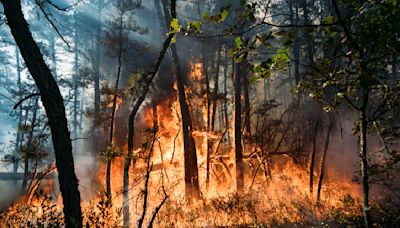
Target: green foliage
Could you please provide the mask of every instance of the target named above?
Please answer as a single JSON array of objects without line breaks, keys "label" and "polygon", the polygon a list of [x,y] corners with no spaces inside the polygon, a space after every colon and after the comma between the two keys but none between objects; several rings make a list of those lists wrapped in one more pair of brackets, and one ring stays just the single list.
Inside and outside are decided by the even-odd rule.
[{"label": "green foliage", "polygon": [[171,28],[171,33],[175,33],[180,31],[181,27],[179,23],[179,20],[177,18],[173,18],[170,24]]},{"label": "green foliage", "polygon": [[215,24],[224,22],[228,17],[230,15],[231,5],[232,4],[228,4],[225,6],[220,8],[219,13],[219,14],[214,15],[210,16],[206,11],[202,16],[202,19],[207,22],[211,22]]}]

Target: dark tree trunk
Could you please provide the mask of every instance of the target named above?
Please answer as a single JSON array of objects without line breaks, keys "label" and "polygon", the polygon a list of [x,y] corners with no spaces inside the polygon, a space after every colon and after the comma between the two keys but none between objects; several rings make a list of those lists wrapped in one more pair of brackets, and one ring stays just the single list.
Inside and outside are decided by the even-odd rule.
[{"label": "dark tree trunk", "polygon": [[[304,34],[306,44],[308,63],[309,66],[313,66],[314,64],[314,57],[313,44],[313,40],[310,34],[311,33],[309,33],[305,31]],[[308,2],[307,0],[303,0],[302,3],[303,12],[304,16],[304,24],[310,24],[309,13],[309,7]],[[311,2],[313,2],[312,0]]]},{"label": "dark tree trunk", "polygon": [[[20,56],[18,47],[17,46],[15,51],[16,53],[16,57],[17,77],[18,96],[19,100],[22,100],[22,88],[21,77],[21,73]],[[21,104],[18,109],[18,126],[17,131],[16,142],[15,147],[16,151],[19,151],[22,140],[22,135],[19,128],[20,128],[21,125],[23,120],[23,112]],[[14,157],[14,169],[13,167],[15,174],[18,170],[18,168],[19,162],[16,155]],[[15,181],[15,185],[17,185],[17,181]]]},{"label": "dark tree trunk", "polygon": [[96,44],[95,42],[96,48],[95,54],[94,71],[94,128],[95,126],[96,128],[100,110],[100,79],[100,68],[101,36],[102,28],[101,17],[103,6],[103,0],[99,0],[97,8],[97,21],[99,22],[96,28]]},{"label": "dark tree trunk", "polygon": [[216,113],[218,103],[218,99],[219,83],[219,76],[221,61],[222,42],[223,41],[219,40],[218,56],[216,70],[215,75],[214,92],[212,98],[212,107],[211,126],[211,131],[215,131]]},{"label": "dark tree trunk", "polygon": [[[296,34],[293,46],[293,50],[294,68],[294,75],[296,86],[300,81],[300,62],[299,64],[300,58],[300,31],[299,29],[296,33]],[[292,2],[294,1],[289,1],[290,5],[290,20],[292,24],[297,24],[299,19],[298,7],[297,4],[295,3]],[[295,6],[294,6],[295,4],[297,5]],[[295,17],[296,15],[296,19]]]},{"label": "dark tree trunk", "polygon": [[48,123],[51,131],[56,160],[56,165],[59,175],[60,190],[62,194],[64,207],[63,209],[65,218],[66,227],[82,227],[82,216],[80,204],[80,194],[78,188],[78,181],[75,174],[74,167],[74,163],[72,153],[72,148],[63,101],[60,91],[48,67],[45,63],[38,47],[33,39],[26,21],[22,13],[20,0],[1,0],[6,18],[12,34],[19,48],[27,66],[41,93],[41,99],[48,118]]},{"label": "dark tree trunk", "polygon": [[359,154],[361,161],[360,166],[362,183],[363,199],[363,211],[365,224],[366,228],[371,226],[370,219],[369,196],[369,185],[368,181],[369,177],[368,168],[368,163],[367,140],[367,126],[368,122],[367,117],[367,108],[369,97],[369,93],[367,88],[363,88],[363,103],[362,107],[360,111],[359,130]]},{"label": "dark tree trunk", "polygon": [[241,115],[241,72],[242,74],[241,64],[237,63],[236,66],[236,70],[234,76],[234,90],[235,94],[234,98],[235,104],[235,113],[234,111],[235,120],[234,135],[235,153],[236,175],[236,189],[239,194],[243,192],[244,186],[243,166],[242,153],[242,141],[241,122],[242,124]]},{"label": "dark tree trunk", "polygon": [[314,174],[314,168],[315,160],[317,145],[317,138],[319,126],[319,121],[320,123],[319,117],[318,117],[315,122],[314,125],[313,139],[312,146],[312,152],[310,156],[309,176],[309,185],[310,193],[314,192],[313,191],[313,186],[314,180],[313,182]]},{"label": "dark tree trunk", "polygon": [[325,142],[324,149],[321,161],[320,172],[318,184],[317,193],[317,203],[321,202],[320,201],[320,195],[323,181],[325,172],[326,160],[327,153],[329,146],[330,137],[334,124],[334,120],[331,116],[329,119],[329,125],[327,130],[327,134]]},{"label": "dark tree trunk", "polygon": [[106,192],[107,198],[111,203],[111,198],[112,194],[111,189],[111,171],[112,161],[114,158],[114,137],[115,119],[117,108],[118,88],[121,75],[122,66],[123,44],[123,38],[122,40],[123,34],[123,16],[122,13],[119,17],[119,38],[120,38],[118,50],[118,56],[117,63],[118,61],[117,76],[114,91],[113,98],[113,102],[111,117],[111,122],[109,136],[109,149],[110,147],[112,153],[110,157],[107,158],[106,171]]},{"label": "dark tree trunk", "polygon": [[[135,164],[135,161],[133,153],[134,147],[134,123],[135,117],[141,105],[144,101],[150,88],[151,83],[156,75],[166,54],[173,37],[174,37],[174,34],[169,34],[166,38],[164,42],[161,50],[150,72],[145,75],[145,82],[143,86],[143,92],[138,99],[133,107],[129,116],[128,125],[128,139],[127,137],[128,152],[126,157],[124,161],[123,184],[123,227],[130,227],[129,206],[129,172],[131,163]],[[176,18],[175,4],[175,0],[171,0],[172,3],[171,14],[173,18]]]},{"label": "dark tree trunk", "polygon": [[[249,86],[249,81],[247,75],[244,75],[243,80],[243,94],[244,104],[245,120],[245,124],[244,126],[246,130],[247,136],[250,141],[251,138],[251,119],[250,108],[251,110],[250,103]],[[244,72],[247,72],[247,68],[246,71]]]},{"label": "dark tree trunk", "polygon": [[[188,106],[186,100],[186,96],[184,86],[184,78],[181,70],[178,56],[176,47],[175,43],[170,47],[172,52],[173,66],[174,72],[176,76],[178,89],[178,97],[180,105],[182,121],[183,136],[184,146],[184,156],[185,178],[185,191],[187,199],[189,200],[194,197],[195,198],[200,198],[200,192],[198,176],[197,156],[196,151],[195,142],[193,138],[192,133],[193,128],[191,120]],[[168,22],[172,21],[171,20],[171,16],[175,19],[174,14],[169,15],[167,9],[166,0],[162,0],[163,2],[164,12]],[[175,11],[175,1],[171,1],[171,13]]]},{"label": "dark tree trunk", "polygon": [[38,98],[36,98],[34,103],[34,107],[32,111],[31,128],[28,136],[27,147],[28,150],[24,151],[25,152],[24,157],[24,174],[21,189],[21,195],[25,194],[28,181],[29,171],[29,163],[30,159],[34,157],[34,154],[30,154],[30,153],[35,152],[34,149],[33,142],[33,138],[34,130],[36,125],[36,121],[38,108]]},{"label": "dark tree trunk", "polygon": [[196,152],[195,143],[192,134],[193,126],[192,128],[191,118],[189,113],[189,109],[186,100],[186,96],[184,88],[184,79],[180,67],[176,46],[172,45],[171,47],[173,58],[175,74],[176,74],[178,89],[178,94],[181,112],[184,146],[185,180],[186,188],[185,186],[186,195],[188,199],[195,198],[200,198],[200,192],[198,178],[197,156]]},{"label": "dark tree trunk", "polygon": [[[227,85],[228,75],[228,70],[227,72],[228,64],[228,59],[229,61],[228,55],[228,51],[226,45],[225,48],[225,59],[224,78],[224,111],[225,123],[225,127],[227,132],[227,136],[229,147],[230,145],[230,139],[229,126],[229,122],[228,105],[228,97],[227,99],[228,93]],[[232,60],[232,73],[233,75],[234,71],[233,67],[234,65]]]}]

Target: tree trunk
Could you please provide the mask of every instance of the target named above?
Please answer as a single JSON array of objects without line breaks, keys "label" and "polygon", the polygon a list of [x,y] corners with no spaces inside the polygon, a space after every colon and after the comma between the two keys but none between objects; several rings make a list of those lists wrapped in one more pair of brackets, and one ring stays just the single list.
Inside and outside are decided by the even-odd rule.
[{"label": "tree trunk", "polygon": [[327,153],[329,146],[330,137],[334,124],[334,120],[331,116],[329,119],[329,125],[327,130],[327,134],[324,147],[323,155],[321,161],[320,172],[318,184],[317,193],[317,205],[320,201],[320,195],[325,172],[326,160]]},{"label": "tree trunk", "polygon": [[319,117],[318,117],[315,122],[314,125],[314,130],[312,146],[312,152],[310,156],[309,176],[309,185],[310,193],[314,192],[313,191],[313,188],[314,168],[316,152],[317,144],[317,138],[319,126]]},{"label": "tree trunk", "polygon": [[53,77],[49,68],[45,63],[38,47],[33,39],[26,21],[22,13],[20,0],[1,0],[6,18],[12,34],[19,48],[27,66],[41,93],[41,99],[48,118],[48,123],[51,131],[56,160],[56,165],[59,175],[60,190],[63,196],[64,212],[66,227],[82,227],[82,216],[80,204],[80,194],[78,188],[78,181],[75,174],[74,167],[74,163],[72,153],[72,148],[63,101],[60,91]]},{"label": "tree trunk", "polygon": [[[16,56],[17,78],[18,96],[19,100],[22,100],[22,88],[21,77],[21,73],[20,56],[18,47],[16,45],[16,51],[15,49],[16,55]],[[20,150],[20,146],[22,141],[22,135],[19,129],[22,123],[23,119],[23,112],[21,104],[18,109],[18,123],[16,139],[15,150],[18,151]],[[16,155],[14,155],[14,170],[15,174],[18,170],[18,168],[19,162]],[[17,181],[15,181],[15,185],[17,186]]]},{"label": "tree trunk", "polygon": [[[111,123],[109,135],[109,148],[112,152],[113,154],[109,157],[107,158],[106,171],[106,194],[107,198],[111,203],[111,194],[112,196],[111,187],[111,171],[112,161],[114,157],[114,143],[113,141],[114,137],[115,117],[117,109],[118,88],[121,74],[122,62],[122,43],[119,44],[118,57],[118,62],[117,77],[115,86],[114,90],[113,103],[111,117]],[[120,37],[122,37],[122,15],[120,18]]]},{"label": "tree trunk", "polygon": [[[227,132],[227,136],[229,147],[230,145],[230,139],[229,126],[229,122],[228,105],[228,92],[227,88],[228,72],[227,70],[228,66],[228,59],[229,61],[228,55],[228,51],[226,45],[225,47],[225,59],[224,78],[224,111],[225,123],[225,127]],[[232,64],[232,74],[234,73],[233,66]]]},{"label": "tree trunk", "polygon": [[34,108],[32,111],[31,129],[29,133],[27,144],[27,151],[23,151],[25,152],[24,161],[24,174],[21,189],[21,195],[25,194],[26,188],[28,182],[29,170],[29,162],[31,158],[35,155],[29,153],[35,152],[37,151],[30,151],[30,150],[35,148],[32,143],[33,143],[33,138],[34,130],[36,123],[37,114],[38,108],[38,98],[36,98],[34,104]]},{"label": "tree trunk", "polygon": [[234,98],[235,104],[235,128],[234,132],[235,141],[234,139],[235,145],[235,155],[236,175],[236,189],[239,194],[243,192],[244,186],[243,166],[242,153],[242,145],[241,122],[242,124],[241,117],[241,64],[237,63],[236,66],[236,70],[234,76],[234,90],[235,94]]},{"label": "tree trunk", "polygon": [[370,227],[371,226],[370,219],[369,196],[368,169],[368,163],[367,140],[367,126],[368,122],[367,117],[366,110],[368,102],[369,93],[367,88],[363,88],[363,105],[360,111],[359,130],[359,154],[361,161],[360,165],[361,173],[362,184],[363,198],[363,210],[365,226]]},{"label": "tree trunk", "polygon": [[[298,85],[301,79],[300,76],[300,62],[299,64],[300,58],[300,30],[296,32],[296,36],[294,42],[293,49],[294,67],[294,76],[296,85]],[[297,24],[299,19],[298,5],[297,7],[296,5],[295,10],[296,18],[294,19],[292,15],[292,20],[291,20],[293,24]],[[293,11],[292,9],[293,5],[292,5],[291,9],[291,13]]]},{"label": "tree trunk", "polygon": [[[249,81],[247,75],[244,75],[243,80],[243,98],[244,100],[245,124],[244,128],[245,127],[248,139],[249,141],[251,138],[251,122],[250,107],[250,103],[249,86]],[[246,70],[247,72],[247,69]]]},{"label": "tree trunk", "polygon": [[215,76],[214,91],[212,98],[212,107],[211,126],[211,131],[215,131],[216,113],[218,103],[218,99],[219,81],[219,74],[221,62],[222,40],[221,42],[220,38],[218,41],[219,45],[218,52],[218,56],[216,70]]},{"label": "tree trunk", "polygon": [[178,95],[180,106],[181,111],[182,123],[184,146],[185,180],[186,188],[185,186],[186,196],[188,199],[195,198],[200,198],[200,192],[198,178],[197,156],[196,152],[195,143],[192,134],[192,125],[188,106],[186,100],[186,96],[184,88],[184,79],[180,67],[176,46],[172,45],[171,47],[173,59],[173,64],[177,80],[178,90]]},{"label": "tree trunk", "polygon": [[[163,44],[162,48],[150,72],[144,75],[145,79],[144,89],[142,93],[136,102],[129,116],[128,125],[128,139],[127,137],[128,152],[126,157],[124,161],[123,182],[123,227],[130,227],[129,197],[129,174],[130,166],[133,159],[133,166],[136,160],[132,158],[134,158],[133,152],[134,146],[134,120],[137,113],[141,105],[144,101],[146,97],[152,82],[157,73],[166,54],[173,37],[174,37],[174,34],[169,34],[165,40]],[[175,0],[171,0],[172,3],[171,14],[173,18],[176,18],[175,4]]]},{"label": "tree trunk", "polygon": [[103,5],[103,0],[99,0],[97,8],[97,18],[98,24],[96,28],[96,45],[94,69],[94,123],[95,123],[94,127],[96,127],[100,110],[100,79],[100,64],[101,34],[102,30],[101,17]]},{"label": "tree trunk", "polygon": [[[307,50],[308,66],[313,66],[314,64],[314,55],[313,44],[313,40],[311,36],[308,32],[305,31],[304,34],[306,45]],[[304,24],[310,24],[308,4],[308,2],[307,0],[303,0],[302,3],[303,12],[304,18]],[[313,2],[312,0],[311,2]]]},{"label": "tree trunk", "polygon": [[[171,47],[174,73],[175,73],[177,81],[178,93],[178,97],[180,105],[182,121],[183,136],[184,146],[184,156],[185,178],[185,193],[188,200],[194,198],[200,198],[200,192],[198,176],[197,156],[196,151],[195,142],[192,136],[192,132],[193,128],[191,120],[188,106],[186,100],[186,96],[184,86],[184,78],[181,71],[179,60],[177,52],[176,45],[172,43]],[[169,19],[166,21],[171,22],[171,17],[175,18],[173,14],[169,15],[167,9],[166,0],[162,0],[163,2],[165,16]],[[175,1],[171,1],[171,12],[175,11]]]}]

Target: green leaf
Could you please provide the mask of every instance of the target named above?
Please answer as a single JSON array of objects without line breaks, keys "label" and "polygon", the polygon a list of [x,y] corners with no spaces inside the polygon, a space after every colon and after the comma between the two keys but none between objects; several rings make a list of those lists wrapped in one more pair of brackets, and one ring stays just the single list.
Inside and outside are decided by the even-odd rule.
[{"label": "green leaf", "polygon": [[221,12],[221,20],[222,22],[225,21],[226,18],[228,17],[229,13],[228,9],[223,9]]},{"label": "green leaf", "polygon": [[172,31],[177,32],[181,31],[180,30],[180,27],[179,22],[177,18],[173,18],[173,19],[170,24],[170,25],[172,29]]},{"label": "green leaf", "polygon": [[327,24],[332,24],[334,21],[334,17],[330,15],[331,16],[326,17],[326,19],[325,19]]},{"label": "green leaf", "polygon": [[176,43],[177,39],[177,37],[175,34],[171,41],[171,45],[172,44]]},{"label": "green leaf", "polygon": [[193,22],[192,23],[192,24],[195,28],[197,32],[200,32],[201,30],[202,23],[199,21],[195,21]]},{"label": "green leaf", "polygon": [[244,43],[242,39],[240,38],[242,37],[236,37],[235,40],[236,47],[240,48],[241,47],[242,47]]},{"label": "green leaf", "polygon": [[205,12],[204,14],[203,12],[202,18],[207,21],[211,18],[210,17],[208,13],[209,12]]}]

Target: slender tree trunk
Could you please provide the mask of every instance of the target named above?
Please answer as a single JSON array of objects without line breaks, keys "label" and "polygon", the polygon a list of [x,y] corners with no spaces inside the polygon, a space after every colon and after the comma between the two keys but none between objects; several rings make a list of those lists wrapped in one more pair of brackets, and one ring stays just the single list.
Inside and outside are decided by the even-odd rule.
[{"label": "slender tree trunk", "polygon": [[320,121],[319,117],[318,116],[314,124],[313,140],[312,145],[312,152],[310,156],[309,176],[309,185],[310,193],[314,192],[313,191],[313,186],[314,180],[313,182],[314,174],[314,168],[315,160],[317,145],[317,138]]},{"label": "slender tree trunk", "polygon": [[[251,120],[250,109],[251,111],[250,103],[249,86],[250,86],[249,83],[247,75],[244,75],[243,80],[243,95],[244,101],[245,123],[245,127],[247,135],[249,140],[251,139]],[[244,71],[247,72],[247,69]]]},{"label": "slender tree trunk", "polygon": [[[17,74],[17,78],[18,96],[19,100],[22,100],[22,90],[21,75],[20,56],[18,47],[16,45],[16,51],[15,49],[16,55],[16,62]],[[22,140],[22,135],[19,129],[22,123],[23,115],[22,105],[20,105],[18,109],[18,124],[17,131],[16,142],[15,147],[16,151],[19,151]],[[17,173],[18,169],[19,162],[16,155],[15,157],[14,155],[14,172]],[[17,185],[17,181],[15,181],[15,185]]]},{"label": "slender tree trunk", "polygon": [[329,146],[330,136],[334,125],[334,121],[332,117],[330,117],[329,120],[329,125],[327,131],[323,154],[321,161],[320,172],[318,184],[317,193],[317,205],[320,201],[320,195],[323,181],[325,172],[326,160],[327,153]]},{"label": "slender tree trunk", "polygon": [[97,123],[98,117],[100,110],[100,66],[101,38],[102,26],[101,21],[101,17],[103,6],[103,0],[99,0],[97,8],[97,18],[98,24],[96,28],[96,47],[94,68],[94,122],[96,127]]},{"label": "slender tree trunk", "polygon": [[[134,147],[134,120],[137,113],[141,105],[144,101],[146,97],[152,82],[157,73],[166,54],[173,37],[174,37],[174,34],[169,34],[166,38],[164,42],[161,50],[150,72],[144,75],[145,79],[145,82],[143,86],[143,92],[138,99],[133,107],[129,116],[128,125],[128,139],[127,137],[128,152],[126,157],[124,161],[123,182],[123,227],[130,227],[129,196],[129,172],[131,163],[135,164],[136,159],[134,159],[133,151]],[[171,14],[173,18],[176,18],[175,4],[175,0],[171,0]]]},{"label": "slender tree trunk", "polygon": [[[294,80],[295,78],[296,85],[298,85],[300,81],[300,48],[300,31],[299,29],[296,33],[296,36],[293,45],[293,51],[294,71]],[[299,20],[299,10],[297,4],[295,7],[292,1],[290,1],[290,20],[292,24],[297,24]],[[294,13],[296,14],[296,18],[294,18]]]},{"label": "slender tree trunk", "polygon": [[[109,135],[109,147],[112,151],[114,147],[113,145],[115,122],[115,117],[117,109],[118,88],[121,74],[122,62],[122,39],[121,40],[119,44],[118,55],[118,62],[117,77],[115,86],[114,90],[113,103],[111,117],[111,123]],[[112,161],[114,157],[113,153],[111,156],[107,158],[106,171],[106,192],[107,198],[111,203],[111,194],[112,196],[111,187],[111,171]],[[122,38],[122,34],[123,27],[123,19],[122,15],[120,15],[119,28],[120,29],[119,34],[120,32],[119,37]]]},{"label": "slender tree trunk", "polygon": [[[313,44],[313,40],[311,36],[308,32],[304,32],[305,36],[304,36],[306,40],[305,39],[307,51],[308,64],[309,66],[313,66],[314,64],[314,57]],[[302,0],[302,4],[304,19],[304,23],[306,24],[310,24],[309,13],[309,8],[308,1],[306,0]],[[310,2],[315,2],[313,1],[312,1]]]},{"label": "slender tree trunk", "polygon": [[[210,79],[208,71],[208,65],[206,57],[206,53],[205,46],[204,38],[201,38],[201,49],[202,61],[203,71],[205,78],[206,90],[207,110],[207,114],[206,127],[207,131],[209,131],[211,127],[211,108]],[[198,19],[201,20],[201,13],[200,0],[197,0],[198,15]]]},{"label": "slender tree trunk", "polygon": [[359,154],[361,161],[360,165],[361,173],[362,184],[363,198],[363,210],[365,226],[370,227],[371,226],[370,219],[369,196],[369,185],[368,181],[369,177],[368,168],[368,162],[367,139],[367,126],[368,122],[367,117],[367,107],[369,96],[369,92],[367,88],[363,88],[363,104],[360,112],[359,129]]},{"label": "slender tree trunk", "polygon": [[[229,147],[230,145],[230,138],[229,127],[229,123],[228,104],[228,92],[227,88],[228,72],[228,53],[226,45],[225,47],[225,58],[224,77],[224,111],[225,123],[225,127],[227,131],[227,135],[228,141]],[[233,64],[232,67],[232,75],[234,70],[233,69]]]},{"label": "slender tree trunk", "polygon": [[211,126],[211,131],[214,131],[215,129],[216,116],[216,112],[218,104],[218,100],[219,82],[219,75],[221,63],[221,57],[222,45],[222,41],[220,40],[218,40],[219,44],[218,53],[217,63],[215,76],[214,91],[212,98],[212,107]]},{"label": "slender tree trunk", "polygon": [[59,175],[60,190],[62,194],[64,207],[63,209],[64,213],[66,227],[82,227],[82,216],[80,204],[80,194],[78,188],[78,181],[75,174],[74,167],[74,163],[72,153],[72,148],[63,101],[60,91],[53,77],[49,68],[44,61],[41,53],[31,34],[27,23],[22,13],[20,0],[1,0],[6,18],[12,34],[19,48],[27,66],[41,93],[41,99],[48,118],[48,123],[51,131],[56,160],[56,165]]},{"label": "slender tree trunk", "polygon": [[243,161],[242,158],[242,143],[241,122],[242,124],[241,115],[241,72],[242,74],[241,64],[237,63],[236,66],[236,70],[234,76],[234,88],[235,94],[234,98],[235,104],[235,129],[234,133],[235,141],[234,139],[235,145],[235,155],[236,175],[236,189],[239,194],[243,193],[244,187]]},{"label": "slender tree trunk", "polygon": [[34,107],[32,111],[31,128],[28,136],[27,147],[28,150],[23,152],[25,152],[24,157],[24,174],[21,189],[21,195],[26,193],[26,188],[28,182],[29,168],[30,159],[34,157],[35,155],[31,153],[36,152],[35,150],[34,152],[33,137],[34,131],[36,124],[37,115],[38,107],[38,98],[35,98],[34,105]]}]

